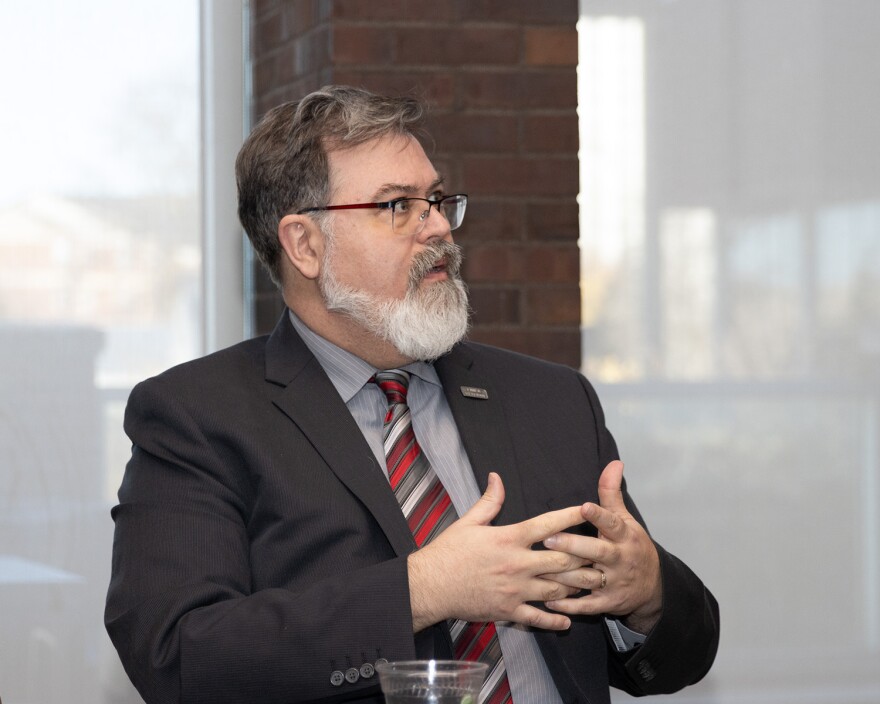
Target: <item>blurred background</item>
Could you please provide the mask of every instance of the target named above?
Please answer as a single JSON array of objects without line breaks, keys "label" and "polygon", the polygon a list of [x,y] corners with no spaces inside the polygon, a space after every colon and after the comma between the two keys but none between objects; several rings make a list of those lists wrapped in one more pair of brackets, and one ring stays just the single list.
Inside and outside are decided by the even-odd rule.
[{"label": "blurred background", "polygon": [[281,308],[278,296],[254,262],[237,223],[232,163],[243,136],[268,107],[334,81],[394,92],[417,91],[432,104],[433,156],[455,189],[470,193],[469,217],[459,232],[475,314],[472,337],[582,368],[597,387],[627,468],[630,486],[656,538],[700,574],[722,603],[722,642],[715,668],[701,684],[663,701],[716,704],[875,704],[880,701],[880,82],[880,4],[872,0],[462,0],[378,3],[361,0],[153,0],[137,3],[47,1],[0,4],[0,165],[0,696],[6,704],[138,703],[101,625],[113,529],[109,515],[130,449],[120,424],[131,385],[170,366],[272,328]]}]

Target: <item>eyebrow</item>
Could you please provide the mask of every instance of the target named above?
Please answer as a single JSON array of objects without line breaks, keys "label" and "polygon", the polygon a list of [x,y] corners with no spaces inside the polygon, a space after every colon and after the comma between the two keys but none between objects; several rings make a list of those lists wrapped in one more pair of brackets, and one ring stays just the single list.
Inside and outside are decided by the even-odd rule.
[{"label": "eyebrow", "polygon": [[[409,184],[404,184],[386,183],[379,187],[371,197],[378,202],[394,193],[402,193],[406,196],[415,196],[419,194],[420,190],[417,186]],[[444,177],[438,176],[429,186],[426,190],[430,194],[444,183]]]}]

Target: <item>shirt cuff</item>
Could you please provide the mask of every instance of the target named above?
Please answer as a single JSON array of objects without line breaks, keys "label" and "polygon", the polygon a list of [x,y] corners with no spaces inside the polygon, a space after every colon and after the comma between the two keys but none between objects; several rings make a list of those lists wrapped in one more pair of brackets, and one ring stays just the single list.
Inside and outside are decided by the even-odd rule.
[{"label": "shirt cuff", "polygon": [[618,619],[604,618],[606,625],[617,652],[622,653],[629,652],[646,641],[646,636],[630,629],[623,625]]}]

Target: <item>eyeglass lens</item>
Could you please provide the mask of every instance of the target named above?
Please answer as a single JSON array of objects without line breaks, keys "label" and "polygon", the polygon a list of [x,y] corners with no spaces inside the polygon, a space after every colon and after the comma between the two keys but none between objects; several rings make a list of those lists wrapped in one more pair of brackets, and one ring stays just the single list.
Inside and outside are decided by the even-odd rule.
[{"label": "eyeglass lens", "polygon": [[430,208],[435,205],[439,212],[449,223],[450,229],[454,230],[459,227],[463,219],[466,205],[466,196],[457,195],[444,198],[439,201],[432,201],[421,198],[407,198],[397,201],[392,211],[392,226],[395,233],[400,234],[417,234],[422,230],[430,216]]}]

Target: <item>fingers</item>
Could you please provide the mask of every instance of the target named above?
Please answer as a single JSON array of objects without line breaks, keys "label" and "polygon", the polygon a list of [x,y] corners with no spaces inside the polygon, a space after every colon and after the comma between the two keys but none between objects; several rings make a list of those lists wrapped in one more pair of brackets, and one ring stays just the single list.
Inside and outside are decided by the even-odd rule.
[{"label": "fingers", "polygon": [[549,537],[576,525],[584,523],[586,518],[582,515],[582,507],[577,506],[547,512],[517,524],[522,533],[523,544],[529,545],[543,541]]},{"label": "fingers", "polygon": [[[579,569],[548,575],[548,578],[575,591],[562,596],[569,596],[573,593],[585,590],[598,591],[604,589],[607,584],[607,576],[603,570],[593,567],[587,567]],[[544,601],[554,601],[554,599],[547,599]]]},{"label": "fingers", "polygon": [[622,462],[615,460],[608,464],[600,476],[598,484],[599,505],[592,503],[587,503],[582,506],[582,514],[584,518],[595,526],[603,537],[616,541],[622,541],[627,536],[627,525],[623,517],[629,515],[628,511],[623,500],[622,489],[622,482],[624,466]]},{"label": "fingers", "polygon": [[[599,480],[599,501],[548,512],[516,524],[496,527],[490,525],[503,507],[505,494],[503,482],[497,473],[490,473],[486,490],[476,503],[435,541],[453,546],[462,560],[471,566],[462,573],[474,577],[472,587],[463,591],[454,580],[446,585],[454,596],[430,612],[431,617],[454,617],[481,620],[508,620],[545,630],[564,630],[570,627],[569,614],[596,614],[622,608],[637,601],[635,591],[619,578],[619,563],[638,532],[628,527],[631,520],[624,504],[622,490],[623,464],[615,460],[604,469]],[[599,538],[565,532],[588,521],[599,529]],[[534,603],[544,603],[557,613],[550,613],[535,607]],[[533,550],[534,545],[542,542],[548,550]],[[440,574],[452,572],[441,567]],[[431,544],[419,552],[430,551]],[[589,595],[578,595],[588,589]],[[608,580],[614,583],[605,589]]]},{"label": "fingers", "polygon": [[594,567],[588,567],[581,569],[549,576],[549,578],[578,591],[588,590],[588,593],[579,595],[573,594],[556,599],[545,600],[545,607],[558,612],[571,615],[591,615],[621,613],[627,613],[628,609],[620,610],[622,596],[620,592],[609,585],[609,576],[604,570]]},{"label": "fingers", "polygon": [[600,505],[610,510],[621,510],[626,511],[621,489],[624,469],[623,463],[618,460],[614,460],[607,465],[600,476],[598,484],[598,492]]},{"label": "fingers", "polygon": [[496,472],[489,472],[487,489],[477,502],[461,517],[460,521],[480,525],[488,525],[499,513],[503,505],[505,497],[505,492],[502,480]]},{"label": "fingers", "polygon": [[560,613],[555,613],[547,612],[527,604],[524,604],[515,611],[510,620],[521,624],[540,629],[560,631],[569,629],[571,625],[571,619]]},{"label": "fingers", "polygon": [[595,615],[611,613],[610,601],[601,596],[604,593],[600,591],[593,591],[591,595],[575,598],[569,598],[545,602],[547,607],[564,614],[577,615]]},{"label": "fingers", "polygon": [[568,533],[559,533],[544,540],[542,544],[550,550],[576,557],[580,562],[576,567],[585,565],[590,566],[594,563],[606,565],[615,563],[619,558],[619,548],[614,542],[586,536],[580,536]]},{"label": "fingers", "polygon": [[621,598],[608,583],[607,575],[602,570],[593,568],[587,568],[560,575],[553,575],[552,579],[564,579],[566,583],[580,583],[578,591],[589,590],[588,594],[577,596],[569,596],[545,601],[546,607],[560,613],[571,615],[590,615],[624,613],[629,611],[620,609]]},{"label": "fingers", "polygon": [[616,542],[622,541],[627,537],[628,531],[626,522],[620,514],[609,510],[601,506],[591,503],[586,503],[581,508],[581,513],[584,519],[594,525],[598,530],[600,535],[609,540]]}]

